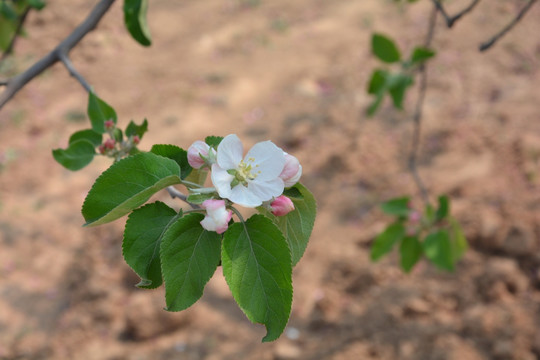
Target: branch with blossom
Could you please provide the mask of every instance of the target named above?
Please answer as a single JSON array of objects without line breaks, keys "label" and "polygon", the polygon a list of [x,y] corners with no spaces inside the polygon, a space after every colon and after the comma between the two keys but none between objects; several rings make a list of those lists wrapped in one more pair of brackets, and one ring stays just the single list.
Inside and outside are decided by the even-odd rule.
[{"label": "branch with blossom", "polygon": [[[140,277],[139,287],[151,289],[165,284],[166,310],[179,311],[189,307],[201,297],[205,285],[220,265],[233,297],[250,320],[266,326],[267,334],[262,341],[272,341],[278,338],[286,326],[292,307],[292,269],[301,259],[307,246],[316,217],[316,205],[314,197],[299,181],[302,174],[302,166],[297,158],[285,152],[270,140],[257,143],[244,156],[244,146],[236,134],[224,137],[208,137],[203,141],[196,141],[186,151],[174,145],[156,144],[147,153],[134,147],[146,130],[147,124],[137,125],[131,122],[125,132],[119,129],[116,122],[116,114],[110,106],[91,93],[89,101],[89,114],[93,127],[78,135],[67,150],[56,150],[55,157],[64,166],[76,170],[89,163],[73,161],[82,156],[94,156],[95,146],[100,153],[113,159],[114,164],[98,178],[86,198],[81,211],[88,227],[107,223],[129,214],[124,234],[123,254],[126,261]],[[190,205],[189,209],[174,209],[159,201],[144,205],[152,195],[163,189]],[[242,214],[240,207],[255,209],[258,213],[246,219]],[[104,143],[100,137],[107,133],[110,137]],[[185,186],[185,192],[176,189],[175,185]]]}]

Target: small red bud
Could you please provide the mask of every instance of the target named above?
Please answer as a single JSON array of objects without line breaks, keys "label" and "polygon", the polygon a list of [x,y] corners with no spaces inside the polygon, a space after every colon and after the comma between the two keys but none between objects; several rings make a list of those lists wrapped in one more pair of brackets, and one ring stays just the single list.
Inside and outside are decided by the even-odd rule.
[{"label": "small red bud", "polygon": [[105,141],[102,146],[104,146],[105,149],[107,149],[111,150],[115,148],[115,140],[111,139],[109,139]]},{"label": "small red bud", "polygon": [[115,125],[113,121],[114,120],[108,120],[106,121],[105,121],[104,125],[106,129],[112,129],[116,126]]},{"label": "small red bud", "polygon": [[140,137],[137,135],[136,134],[133,138],[133,143],[136,145],[140,143]]},{"label": "small red bud", "polygon": [[105,152],[105,148],[103,144],[99,146],[98,149],[98,150],[100,154],[104,154]]}]

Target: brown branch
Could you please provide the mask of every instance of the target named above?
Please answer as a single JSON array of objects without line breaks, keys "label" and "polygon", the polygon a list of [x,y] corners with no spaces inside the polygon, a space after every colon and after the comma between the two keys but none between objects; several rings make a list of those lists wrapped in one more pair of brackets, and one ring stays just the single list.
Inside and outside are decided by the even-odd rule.
[{"label": "brown branch", "polygon": [[538,0],[530,0],[526,6],[524,6],[514,19],[504,28],[490,39],[479,46],[479,51],[485,51],[491,47],[501,38],[513,28],[524,16],[537,1]]},{"label": "brown branch", "polygon": [[[409,155],[408,168],[411,173],[416,185],[425,204],[429,204],[429,194],[419,174],[417,164],[421,132],[423,109],[427,87],[427,65],[424,63],[420,66],[419,71],[420,81],[419,92],[414,115],[413,116],[413,121],[414,125],[411,149]],[[425,43],[426,48],[430,46],[434,36],[435,27],[436,23],[438,8],[434,6],[430,19],[426,36]]]},{"label": "brown branch", "polygon": [[187,201],[187,196],[181,192],[176,189],[176,188],[172,186],[168,186],[166,189],[171,197],[172,199],[177,198],[183,201],[189,205],[194,209],[198,209],[202,208],[199,205],[191,203],[192,202]]},{"label": "brown branch", "polygon": [[64,65],[67,69],[71,76],[72,76],[78,80],[79,82],[87,92],[91,92],[91,87],[85,79],[76,69],[73,65],[70,59],[66,54],[62,53],[59,54],[59,59]]},{"label": "brown branch", "polygon": [[23,13],[20,16],[15,31],[11,40],[6,49],[2,54],[0,57],[0,64],[12,53],[17,39],[21,33],[25,22],[30,11],[31,7],[27,6]]},{"label": "brown branch", "polygon": [[[73,72],[74,68],[71,65],[71,70],[67,65],[69,62],[68,54],[84,37],[87,34],[95,28],[101,19],[107,12],[115,0],[101,0],[94,8],[88,16],[79,26],[52,51],[39,60],[24,72],[8,80],[5,90],[0,95],[0,109],[20,90],[30,81],[45,70],[59,61],[62,61],[70,73],[78,79],[85,88],[87,88],[87,81],[81,82],[82,76],[76,74],[79,72]],[[67,63],[61,59],[68,59]]]},{"label": "brown branch", "polygon": [[472,0],[472,2],[465,8],[461,11],[455,15],[451,16],[447,13],[440,0],[432,0],[432,1],[439,12],[441,13],[445,20],[447,27],[450,28],[455,24],[455,22],[468,13],[473,10],[476,5],[481,1],[479,0]]}]

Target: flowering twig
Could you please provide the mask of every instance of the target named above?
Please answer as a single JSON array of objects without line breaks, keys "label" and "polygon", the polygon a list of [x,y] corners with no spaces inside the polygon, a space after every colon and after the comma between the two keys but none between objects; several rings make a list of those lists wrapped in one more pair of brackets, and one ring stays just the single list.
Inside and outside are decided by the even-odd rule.
[{"label": "flowering twig", "polygon": [[73,72],[73,67],[69,68],[66,62],[61,59],[67,59],[67,55],[73,47],[75,47],[84,37],[88,33],[95,28],[101,19],[107,12],[115,0],[101,0],[83,22],[66,38],[54,49],[22,73],[8,80],[4,91],[0,96],[0,109],[21,89],[32,79],[57,62],[62,61],[69,71],[73,75],[79,80],[84,87],[88,90],[87,86],[81,81],[82,76],[75,76],[77,72]]},{"label": "flowering twig", "polygon": [[2,54],[0,57],[0,64],[5,60],[7,56],[11,54],[14,48],[17,39],[20,35],[22,31],[23,26],[26,20],[31,8],[30,6],[27,6],[24,11],[20,16],[15,31],[11,40],[6,49]]},{"label": "flowering twig", "polygon": [[504,28],[490,39],[486,41],[479,46],[479,51],[485,51],[495,44],[495,43],[514,27],[524,16],[537,1],[538,0],[530,0],[521,10],[513,20]]},{"label": "flowering twig", "polygon": [[481,1],[479,0],[472,0],[472,2],[465,8],[454,16],[451,16],[447,13],[440,0],[432,0],[432,1],[439,12],[441,13],[445,20],[447,27],[450,28],[454,25],[456,21],[460,19],[463,16],[473,10],[476,5]]},{"label": "flowering twig", "polygon": [[[419,68],[420,84],[418,97],[415,112],[413,116],[414,128],[411,149],[409,156],[408,167],[419,190],[422,198],[425,204],[429,204],[429,194],[418,172],[417,163],[421,131],[421,126],[424,102],[427,88],[427,67],[424,62]],[[434,34],[438,9],[435,5],[434,7],[429,22],[425,43],[426,47],[430,47]]]}]

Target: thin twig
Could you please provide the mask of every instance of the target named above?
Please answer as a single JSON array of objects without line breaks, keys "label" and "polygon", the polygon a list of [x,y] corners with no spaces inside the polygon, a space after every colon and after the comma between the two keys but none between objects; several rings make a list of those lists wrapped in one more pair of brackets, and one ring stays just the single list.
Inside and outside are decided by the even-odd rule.
[{"label": "thin twig", "polygon": [[81,74],[76,70],[71,61],[69,57],[65,54],[64,53],[60,53],[59,55],[59,59],[65,66],[69,72],[71,76],[72,76],[78,80],[79,82],[87,92],[91,92],[91,87]]},{"label": "thin twig", "polygon": [[7,86],[9,82],[8,80],[0,80],[0,86]]},{"label": "thin twig", "polygon": [[183,201],[189,205],[194,209],[202,209],[199,205],[191,203],[192,202],[187,201],[187,196],[181,192],[176,189],[176,188],[172,186],[168,186],[166,189],[171,197],[172,199],[177,198]]},{"label": "thin twig", "polygon": [[537,1],[538,0],[530,0],[521,10],[513,20],[504,28],[490,39],[479,46],[479,51],[485,51],[495,44],[495,43],[513,28],[524,16]]},{"label": "thin twig", "polygon": [[[424,102],[427,88],[427,68],[426,64],[422,64],[419,69],[420,83],[418,97],[415,110],[413,117],[414,128],[411,149],[409,156],[408,167],[419,190],[423,201],[426,205],[429,204],[429,194],[419,174],[417,164],[421,132],[422,119]],[[426,48],[430,46],[434,36],[438,8],[434,6],[430,19],[426,36],[425,44]]]},{"label": "thin twig", "polygon": [[101,19],[107,12],[115,0],[101,0],[83,22],[66,38],[53,50],[38,61],[25,71],[9,80],[5,89],[0,96],[0,109],[21,89],[32,79],[57,62],[60,61],[62,56],[67,56],[71,49],[79,43],[84,37],[87,34],[95,28]]},{"label": "thin twig", "polygon": [[31,7],[27,6],[24,11],[20,16],[15,31],[11,40],[6,49],[2,54],[0,57],[0,64],[5,60],[7,56],[11,54],[14,48],[17,39],[21,33],[24,24],[30,11]]},{"label": "thin twig", "polygon": [[472,2],[465,8],[454,16],[451,16],[447,13],[440,0],[432,0],[432,1],[439,12],[441,13],[445,20],[447,27],[450,28],[454,25],[456,21],[460,19],[463,16],[473,10],[476,5],[481,1],[479,0],[472,0]]}]

